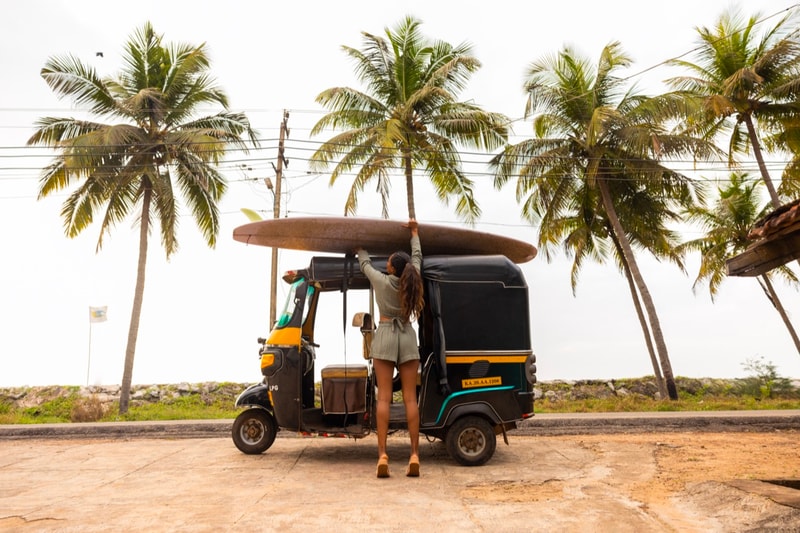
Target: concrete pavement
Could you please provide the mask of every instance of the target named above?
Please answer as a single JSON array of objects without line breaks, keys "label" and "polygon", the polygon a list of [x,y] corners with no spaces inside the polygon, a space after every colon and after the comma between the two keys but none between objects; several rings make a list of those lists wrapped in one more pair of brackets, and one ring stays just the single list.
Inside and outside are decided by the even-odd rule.
[{"label": "concrete pavement", "polygon": [[[422,477],[406,479],[402,471],[409,452],[406,436],[390,436],[388,448],[392,478],[375,478],[375,437],[360,439],[282,437],[263,455],[240,454],[228,437],[192,438],[136,436],[0,439],[0,532],[235,531],[401,531],[442,533],[472,531],[511,532],[536,530],[553,531],[675,532],[800,531],[800,509],[725,483],[730,472],[721,472],[711,461],[697,457],[734,457],[724,464],[742,467],[736,478],[753,475],[754,452],[782,449],[782,456],[765,461],[771,470],[759,474],[775,476],[775,472],[800,471],[795,445],[798,432],[691,434],[685,432],[655,433],[645,435],[511,436],[507,447],[501,440],[490,463],[476,468],[460,467],[449,457],[441,441],[421,443]],[[670,474],[690,471],[692,484]]]},{"label": "concrete pavement", "polygon": [[[800,430],[800,410],[766,410],[760,411],[659,412],[539,414],[523,422],[510,434],[524,436],[547,435],[610,434],[637,432],[699,431],[722,432],[731,431],[742,432],[753,431]],[[158,421],[154,422],[120,422],[57,424],[0,425],[0,439],[37,438],[88,438],[97,437],[200,438],[230,435],[232,420],[217,420]]]},{"label": "concrete pavement", "polygon": [[[800,478],[800,460],[796,452],[800,422],[800,411],[700,413],[627,413],[596,415],[538,415],[510,434],[508,447],[499,439],[496,453],[487,465],[474,468],[460,467],[450,458],[442,442],[421,440],[422,477],[415,479],[402,476],[408,450],[406,437],[399,432],[389,438],[392,476],[388,481],[375,478],[375,439],[302,438],[284,431],[268,451],[255,457],[239,453],[230,439],[231,420],[0,426],[0,532],[168,531],[173,532],[367,530],[447,533],[469,531],[513,532],[533,530],[630,532],[800,530],[800,498],[797,490],[763,483],[755,475],[774,477],[792,472]],[[699,457],[723,458],[723,464],[737,466],[736,480]],[[754,470],[755,454],[773,450],[784,452],[766,457],[767,472]],[[691,471],[694,483],[670,480],[669,472]],[[768,485],[772,493],[757,490]]]}]

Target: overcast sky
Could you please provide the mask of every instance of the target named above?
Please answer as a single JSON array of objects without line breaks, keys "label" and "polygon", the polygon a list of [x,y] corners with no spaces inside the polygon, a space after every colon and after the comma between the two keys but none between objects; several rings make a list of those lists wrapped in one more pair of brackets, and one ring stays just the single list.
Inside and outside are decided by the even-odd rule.
[{"label": "overcast sky", "polygon": [[[3,235],[0,274],[0,386],[50,384],[120,383],[136,273],[137,232],[133,218],[119,225],[96,255],[97,225],[75,239],[64,238],[59,212],[66,192],[37,202],[38,176],[53,154],[24,147],[38,116],[78,116],[70,101],[59,101],[38,74],[48,57],[71,53],[107,75],[119,71],[123,43],[147,20],[168,42],[207,43],[212,60],[212,73],[228,95],[232,109],[246,113],[262,139],[260,150],[232,157],[222,168],[231,185],[222,205],[222,229],[217,249],[206,249],[190,217],[181,218],[180,251],[167,263],[156,236],[151,241],[143,309],[133,377],[134,384],[216,381],[254,382],[260,380],[256,339],[268,332],[270,250],[232,241],[233,228],[247,222],[239,209],[250,208],[271,216],[272,198],[262,179],[272,176],[282,109],[290,113],[282,215],[340,215],[347,190],[345,181],[329,188],[327,176],[308,173],[306,159],[325,135],[309,138],[309,130],[324,112],[314,101],[318,92],[337,85],[359,86],[341,46],[361,46],[360,32],[380,33],[410,14],[422,20],[423,34],[455,44],[468,40],[483,66],[460,97],[514,118],[522,117],[525,102],[521,86],[526,65],[569,44],[595,61],[603,46],[618,39],[636,62],[627,73],[643,92],[654,94],[663,88],[662,81],[674,73],[660,64],[696,47],[696,26],[711,26],[729,3],[680,0],[669,2],[593,2],[433,1],[377,2],[141,1],[121,13],[106,2],[25,0],[0,20],[0,63],[5,76],[0,88],[0,231]],[[549,264],[542,255],[523,267],[531,290],[533,339],[541,380],[639,377],[653,373],[625,281],[612,265],[585,265],[575,296],[570,289],[569,261],[561,257]],[[777,366],[779,374],[800,379],[800,359],[783,325],[753,278],[727,279],[713,305],[705,288],[691,293],[698,260],[689,260],[689,276],[640,254],[640,262],[660,316],[675,375],[695,377],[742,377],[746,360],[762,357]],[[512,186],[495,192],[485,166],[486,156],[465,155],[484,213],[476,229],[536,241],[537,231],[521,221]],[[346,345],[342,340],[341,297],[333,295],[318,325],[328,322],[318,353],[318,365],[360,362],[360,335],[348,326]],[[438,223],[456,223],[448,208],[430,198],[422,177],[417,182],[419,220]],[[746,15],[760,13],[766,18],[798,7],[789,1],[749,0],[738,4]],[[310,253],[281,252],[279,270],[307,266]],[[782,300],[797,324],[800,313],[797,290],[779,285]],[[406,219],[402,180],[394,183],[391,218]],[[367,192],[360,202],[360,216],[380,216],[379,203]],[[108,321],[90,326],[88,306],[108,306]],[[530,135],[529,123],[514,122],[515,141]],[[692,176],[709,176],[719,169],[705,166]],[[361,303],[354,298],[347,306],[354,311]]]}]

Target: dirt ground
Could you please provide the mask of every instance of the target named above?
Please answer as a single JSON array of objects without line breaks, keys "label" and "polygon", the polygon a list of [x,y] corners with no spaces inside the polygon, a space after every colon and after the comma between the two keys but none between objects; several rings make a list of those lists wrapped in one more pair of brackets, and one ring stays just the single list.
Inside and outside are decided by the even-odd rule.
[{"label": "dirt ground", "polygon": [[654,478],[646,483],[631,483],[632,490],[648,502],[658,502],[690,485],[714,479],[721,480],[756,479],[764,480],[793,479],[800,480],[800,443],[798,434],[764,434],[760,433],[734,434],[682,434],[636,435],[584,436],[579,438],[579,442],[591,449],[597,447],[601,450],[613,443],[618,452],[629,446],[648,445],[653,452],[656,470]]},{"label": "dirt ground", "polygon": [[[721,531],[800,531],[800,491],[769,483],[763,480],[793,480],[800,482],[800,436],[797,432],[771,433],[675,433],[653,434],[589,435],[543,439],[576,443],[589,452],[605,459],[604,466],[579,483],[584,486],[589,480],[610,485],[623,494],[628,494],[632,502],[638,502],[646,512],[653,515],[667,530],[684,531],[716,530]],[[553,480],[543,486],[550,486],[550,495],[537,490],[536,498],[558,497],[571,489],[569,481]]]}]

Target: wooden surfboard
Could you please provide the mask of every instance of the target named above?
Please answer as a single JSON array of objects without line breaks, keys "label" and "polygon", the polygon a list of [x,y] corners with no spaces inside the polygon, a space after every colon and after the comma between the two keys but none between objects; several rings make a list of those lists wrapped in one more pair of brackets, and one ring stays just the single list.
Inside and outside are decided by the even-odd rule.
[{"label": "wooden surfboard", "polygon": [[[245,243],[271,247],[318,252],[349,253],[361,246],[372,255],[390,254],[398,250],[409,250],[410,232],[401,221],[374,218],[348,217],[294,217],[288,218],[269,219],[250,223],[234,228],[233,239]],[[536,256],[537,249],[530,243],[508,237],[462,228],[423,223],[419,223],[419,234],[423,255],[504,255],[517,264],[528,262]]]}]

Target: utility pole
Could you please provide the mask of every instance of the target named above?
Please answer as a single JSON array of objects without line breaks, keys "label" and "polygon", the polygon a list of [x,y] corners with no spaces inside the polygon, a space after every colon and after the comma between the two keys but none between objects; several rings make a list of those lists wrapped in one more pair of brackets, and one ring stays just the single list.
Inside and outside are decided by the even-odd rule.
[{"label": "utility pole", "polygon": [[[280,208],[281,188],[283,165],[288,166],[288,161],[285,157],[284,152],[284,140],[289,136],[288,122],[289,114],[287,110],[284,110],[281,124],[279,137],[277,166],[273,165],[276,175],[276,181],[273,192],[274,201],[273,204],[273,218],[280,218]],[[277,269],[278,267],[278,248],[272,247],[271,274],[270,299],[270,328],[275,324],[276,316]],[[272,189],[270,180],[267,178],[266,182],[268,188]]]}]

